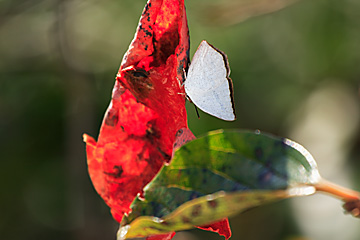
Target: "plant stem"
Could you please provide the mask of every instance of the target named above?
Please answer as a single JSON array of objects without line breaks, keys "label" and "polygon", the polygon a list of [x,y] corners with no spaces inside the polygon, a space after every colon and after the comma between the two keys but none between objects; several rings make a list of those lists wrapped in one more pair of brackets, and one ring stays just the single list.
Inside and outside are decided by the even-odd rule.
[{"label": "plant stem", "polygon": [[315,185],[316,190],[319,191],[323,192],[328,193],[337,197],[341,199],[346,202],[351,201],[359,201],[360,199],[360,193],[356,191],[343,187],[323,179],[319,182],[319,183]]}]

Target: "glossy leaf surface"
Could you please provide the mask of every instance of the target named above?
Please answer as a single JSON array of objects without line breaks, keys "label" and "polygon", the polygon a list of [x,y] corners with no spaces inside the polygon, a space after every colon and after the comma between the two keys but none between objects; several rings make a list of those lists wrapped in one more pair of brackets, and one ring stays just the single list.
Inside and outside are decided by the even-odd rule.
[{"label": "glossy leaf surface", "polygon": [[197,225],[205,225],[233,215],[253,207],[270,202],[290,197],[308,195],[315,192],[314,184],[321,180],[315,162],[312,157],[302,146],[287,139],[278,138],[257,132],[241,131],[216,131],[190,142],[177,150],[170,165],[164,167],[157,176],[145,189],[145,200],[136,199],[132,206],[132,212],[122,223],[118,235],[118,239],[131,238],[182,230],[191,228]]}]

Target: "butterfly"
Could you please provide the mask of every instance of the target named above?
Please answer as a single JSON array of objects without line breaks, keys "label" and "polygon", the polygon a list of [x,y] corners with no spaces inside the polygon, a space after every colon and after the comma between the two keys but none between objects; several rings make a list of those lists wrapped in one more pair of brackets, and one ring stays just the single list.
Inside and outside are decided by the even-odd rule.
[{"label": "butterfly", "polygon": [[198,108],[207,113],[223,120],[232,121],[236,119],[233,96],[233,86],[232,81],[229,77],[230,71],[228,60],[226,54],[221,51],[210,44],[203,39],[194,55],[191,63],[187,72],[184,84],[185,92],[187,96]]}]

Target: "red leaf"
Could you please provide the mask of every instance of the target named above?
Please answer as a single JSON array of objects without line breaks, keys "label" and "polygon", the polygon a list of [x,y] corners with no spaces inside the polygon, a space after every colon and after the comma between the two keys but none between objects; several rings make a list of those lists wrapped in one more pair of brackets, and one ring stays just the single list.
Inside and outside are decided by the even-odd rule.
[{"label": "red leaf", "polygon": [[146,240],[170,240],[174,237],[175,233],[176,232],[171,232],[171,233],[159,235],[155,235],[147,237]]},{"label": "red leaf", "polygon": [[209,225],[197,227],[200,229],[206,230],[208,231],[212,231],[217,233],[225,237],[225,239],[229,239],[231,236],[231,231],[228,220],[227,218],[220,221]]},{"label": "red leaf", "polygon": [[183,69],[187,67],[189,43],[186,15],[183,0],[149,0],[142,15],[135,37],[123,59],[115,84],[110,105],[105,115],[97,142],[91,137],[84,135],[84,140],[87,144],[87,154],[89,174],[96,190],[111,209],[114,218],[120,223],[124,213],[130,212],[130,204],[143,188],[156,174],[165,162],[171,159],[176,132],[182,128],[187,128],[185,101],[185,94],[181,84],[183,80]]}]

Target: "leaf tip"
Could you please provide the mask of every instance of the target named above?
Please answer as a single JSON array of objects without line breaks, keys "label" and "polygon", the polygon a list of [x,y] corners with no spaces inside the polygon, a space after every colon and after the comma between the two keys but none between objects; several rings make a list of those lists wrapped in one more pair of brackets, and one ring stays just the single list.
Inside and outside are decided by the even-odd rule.
[{"label": "leaf tip", "polygon": [[126,236],[131,226],[130,225],[126,225],[121,227],[120,227],[117,233],[117,240],[122,240],[126,239]]},{"label": "leaf tip", "polygon": [[317,164],[315,160],[308,150],[304,147],[298,143],[295,142],[289,139],[285,138],[284,140],[283,138],[283,143],[296,150],[302,154],[310,165],[311,169],[311,177],[310,179],[312,184],[316,184],[316,183],[320,182],[321,178],[320,174],[318,171]]},{"label": "leaf tip", "polygon": [[86,144],[91,145],[96,145],[96,142],[94,138],[84,133],[82,137],[83,137],[83,140]]}]

